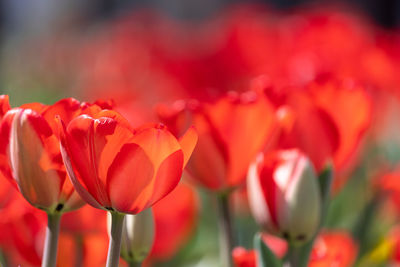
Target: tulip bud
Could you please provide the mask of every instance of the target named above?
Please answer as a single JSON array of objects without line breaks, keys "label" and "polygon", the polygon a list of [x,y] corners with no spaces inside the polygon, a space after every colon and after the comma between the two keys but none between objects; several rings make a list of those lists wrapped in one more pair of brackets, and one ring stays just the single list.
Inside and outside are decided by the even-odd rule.
[{"label": "tulip bud", "polygon": [[[149,208],[139,213],[134,215],[128,214],[125,217],[122,235],[121,252],[121,257],[126,261],[130,263],[135,262],[142,262],[146,258],[150,251],[153,245],[155,228],[154,224],[153,211]],[[110,217],[109,215],[108,225],[110,230]]]},{"label": "tulip bud", "polygon": [[283,237],[293,244],[303,243],[311,239],[317,230],[319,225],[321,213],[321,196],[316,175],[313,167],[309,159],[298,150],[282,150],[266,156],[261,154],[251,166],[248,173],[248,186],[250,206],[254,217],[259,224],[271,232],[279,235]]}]

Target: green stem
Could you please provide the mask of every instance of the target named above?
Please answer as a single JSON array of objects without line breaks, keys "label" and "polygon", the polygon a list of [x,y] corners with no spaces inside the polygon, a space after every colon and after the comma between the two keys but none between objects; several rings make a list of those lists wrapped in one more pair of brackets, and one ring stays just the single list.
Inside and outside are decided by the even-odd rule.
[{"label": "green stem", "polygon": [[218,218],[219,231],[220,251],[221,261],[222,267],[229,267],[233,266],[231,254],[234,244],[232,229],[231,214],[230,216],[229,204],[228,202],[229,194],[222,194],[218,195],[217,194]]},{"label": "green stem", "polygon": [[301,248],[290,245],[289,244],[288,258],[289,266],[292,267],[298,267],[303,266],[301,263],[301,257],[300,252],[301,254]]},{"label": "green stem", "polygon": [[56,265],[57,254],[58,240],[60,224],[61,213],[49,213],[47,214],[48,218],[48,223],[46,231],[46,235],[43,254],[42,263],[41,267],[55,267]]},{"label": "green stem", "polygon": [[120,213],[116,212],[110,212],[111,216],[111,231],[108,251],[106,267],[117,267],[119,263],[121,244],[121,240],[123,225],[125,214]]}]

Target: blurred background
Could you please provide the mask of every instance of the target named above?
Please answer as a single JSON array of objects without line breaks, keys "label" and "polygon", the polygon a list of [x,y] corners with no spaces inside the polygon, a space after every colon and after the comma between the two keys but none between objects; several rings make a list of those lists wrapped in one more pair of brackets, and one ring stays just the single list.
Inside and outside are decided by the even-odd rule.
[{"label": "blurred background", "polygon": [[[337,78],[362,84],[373,101],[367,132],[361,142],[363,146],[357,150],[358,158],[346,166],[338,186],[343,189],[336,194],[328,217],[327,227],[351,230],[362,219],[360,215],[365,207],[369,208],[376,177],[385,172],[397,169],[400,158],[399,112],[400,66],[400,0],[382,0],[316,1],[294,0],[248,1],[230,0],[150,0],[146,1],[110,0],[72,0],[64,1],[42,0],[0,0],[0,93],[9,95],[12,106],[37,101],[50,104],[64,97],[74,97],[83,101],[94,101],[98,99],[113,99],[117,108],[135,125],[156,119],[152,112],[154,106],[161,102],[170,102],[182,98],[210,99],[231,90],[247,91],[256,78],[262,77],[276,85],[300,86],[333,72]],[[161,260],[158,266],[211,266],[218,258],[216,236],[215,214],[209,211],[213,205],[201,189],[201,207],[199,227],[192,225],[194,234],[188,237],[180,252],[173,252],[166,263]],[[236,207],[236,229],[239,245],[249,248],[257,228],[238,192]],[[377,247],[397,218],[384,216],[387,220],[377,216],[362,249],[370,251]],[[360,106],[354,105],[351,109],[358,110]]]},{"label": "blurred background", "polygon": [[[114,32],[127,21],[133,24],[132,42],[138,42],[140,47],[146,41],[143,33],[136,32],[147,27],[156,37],[151,42],[160,49],[164,49],[169,45],[186,47],[185,42],[197,47],[202,46],[206,49],[219,49],[209,47],[213,45],[207,38],[214,38],[207,29],[213,28],[214,33],[227,25],[221,25],[223,19],[228,20],[228,13],[239,9],[272,10],[276,13],[289,15],[296,13],[296,10],[318,9],[342,11],[355,14],[361,20],[386,29],[396,29],[400,22],[400,3],[395,0],[359,0],[337,1],[279,0],[260,1],[218,0],[153,0],[149,1],[127,0],[91,0],[81,1],[77,0],[65,1],[37,0],[33,1],[15,0],[2,0],[0,7],[0,32],[1,56],[0,87],[2,92],[10,95],[11,103],[18,104],[28,101],[41,101],[48,102],[63,96],[88,97],[82,90],[87,90],[87,75],[94,75],[95,69],[89,74],[84,69],[106,55],[105,49],[113,49],[105,46],[106,42],[118,42],[109,38],[101,44],[96,40]],[[140,53],[150,53],[150,58],[158,51],[141,51]],[[189,34],[176,33],[181,30],[188,30]],[[127,49],[142,49],[139,47],[123,47]],[[199,30],[194,33],[184,27]],[[107,58],[113,62],[120,60]],[[252,17],[251,12],[244,16]],[[269,12],[262,15],[267,18]],[[203,38],[198,37],[202,34]]]}]

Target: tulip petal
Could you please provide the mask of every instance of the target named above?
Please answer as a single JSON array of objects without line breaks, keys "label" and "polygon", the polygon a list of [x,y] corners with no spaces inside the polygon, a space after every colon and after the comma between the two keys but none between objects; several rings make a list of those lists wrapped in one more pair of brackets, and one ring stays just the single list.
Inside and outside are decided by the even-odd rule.
[{"label": "tulip petal", "polygon": [[7,111],[11,109],[9,102],[9,96],[7,95],[0,95],[0,120],[2,119]]},{"label": "tulip petal", "polygon": [[184,158],[183,152],[180,149],[167,157],[158,168],[157,174],[152,184],[153,192],[150,200],[147,206],[151,206],[158,201],[164,197],[174,189],[178,184],[181,178],[182,174],[182,169]]},{"label": "tulip petal", "polygon": [[223,153],[215,140],[212,135],[206,134],[200,134],[198,141],[190,160],[188,170],[191,175],[196,179],[204,186],[212,190],[218,190],[225,187],[227,182],[225,178],[227,173],[225,153]]},{"label": "tulip petal", "polygon": [[[144,200],[146,203],[150,196],[145,196],[144,189],[152,182],[154,174],[154,168],[152,163],[142,148],[136,144],[132,143],[124,145],[115,158],[108,171],[107,178],[107,189],[111,202],[112,207],[121,212],[131,213],[135,214],[144,208]],[[142,199],[137,196],[142,196]],[[133,203],[135,206],[131,207]]]},{"label": "tulip petal", "polygon": [[60,100],[54,104],[46,107],[41,113],[42,115],[49,124],[55,134],[58,130],[58,125],[54,117],[59,116],[64,123],[68,125],[71,120],[77,116],[80,112],[80,102],[73,98],[67,98]]},{"label": "tulip petal", "polygon": [[192,125],[186,132],[179,140],[180,145],[184,154],[184,159],[183,166],[185,167],[197,143],[198,139],[198,135],[194,127]]},{"label": "tulip petal", "polygon": [[[334,159],[337,167],[342,168],[347,165],[350,158],[357,152],[357,148],[364,133],[367,129],[370,123],[371,117],[371,101],[364,88],[356,86],[352,87],[341,85],[337,85],[332,83],[328,83],[324,85],[315,85],[314,92],[317,104],[331,115],[337,125],[340,137],[340,145],[334,156]],[[335,105],[330,104],[332,99],[335,99]]]},{"label": "tulip petal", "polygon": [[228,150],[228,168],[227,179],[228,185],[233,186],[237,185],[244,181],[247,170],[251,162],[271,137],[275,127],[275,115],[273,107],[265,97],[251,94],[247,97],[252,99],[243,99],[247,94],[243,94],[240,99],[233,99],[229,97],[224,98],[214,105],[210,107],[207,113],[210,119],[210,122],[217,131]]},{"label": "tulip petal", "polygon": [[12,171],[10,167],[9,158],[8,156],[9,152],[9,142],[10,132],[12,124],[12,122],[16,114],[18,109],[13,109],[9,111],[8,111],[3,118],[0,128],[0,138],[3,142],[0,142],[0,169],[1,175],[11,182],[16,189],[17,189],[17,185],[14,178],[13,179]]},{"label": "tulip petal", "polygon": [[57,203],[64,177],[60,177],[56,168],[55,170],[52,160],[52,156],[45,147],[47,143],[57,141],[51,133],[51,129],[43,118],[37,113],[31,110],[24,110],[20,109],[15,116],[11,129],[10,140],[10,160],[13,173],[21,192],[24,196],[32,205],[45,208],[48,208]]},{"label": "tulip petal", "polygon": [[91,204],[96,204],[88,196],[89,193],[101,206],[109,206],[110,202],[105,190],[105,182],[99,179],[98,162],[98,155],[97,151],[101,150],[103,144],[104,146],[105,140],[100,145],[100,142],[96,142],[96,147],[93,140],[94,136],[94,119],[83,114],[72,121],[68,126],[65,136],[64,143],[65,151],[68,156],[63,158],[72,182],[83,199]]},{"label": "tulip petal", "polygon": [[[133,142],[139,145],[143,148],[146,153],[151,160],[155,169],[157,169],[166,158],[171,154],[178,150],[181,150],[181,146],[175,137],[169,132],[165,126],[161,125],[156,125],[158,126],[143,129],[136,134],[133,139]],[[181,166],[181,170],[184,168]]]}]

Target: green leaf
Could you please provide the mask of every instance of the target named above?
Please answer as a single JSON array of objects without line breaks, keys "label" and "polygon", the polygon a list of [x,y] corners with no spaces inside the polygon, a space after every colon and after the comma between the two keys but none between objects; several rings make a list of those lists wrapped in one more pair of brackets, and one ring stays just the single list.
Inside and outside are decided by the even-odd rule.
[{"label": "green leaf", "polygon": [[328,165],[320,172],[318,180],[319,182],[321,194],[323,202],[325,202],[329,199],[331,188],[332,183],[333,179],[333,167],[332,165]]},{"label": "green leaf", "polygon": [[278,259],[277,259],[275,255],[263,241],[260,233],[255,234],[254,242],[254,246],[257,252],[257,266],[260,267],[283,267],[282,262]]},{"label": "green leaf", "polygon": [[328,210],[329,203],[332,184],[334,172],[333,170],[333,166],[330,164],[323,169],[319,175],[318,181],[319,181],[320,190],[321,194],[321,202],[322,200],[321,207],[322,208],[321,215],[321,227],[322,227],[325,221]]}]

